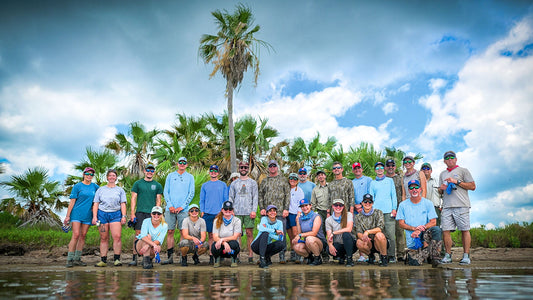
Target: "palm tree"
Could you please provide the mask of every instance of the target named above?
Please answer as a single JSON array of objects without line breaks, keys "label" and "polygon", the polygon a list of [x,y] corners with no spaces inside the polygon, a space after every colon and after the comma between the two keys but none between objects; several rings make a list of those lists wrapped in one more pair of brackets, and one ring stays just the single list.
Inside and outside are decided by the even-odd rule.
[{"label": "palm tree", "polygon": [[0,182],[0,185],[4,186],[10,192],[16,196],[12,198],[3,199],[0,205],[0,209],[13,214],[21,218],[25,222],[20,226],[45,225],[52,227],[61,226],[60,218],[52,210],[60,210],[68,206],[68,202],[60,200],[63,193],[59,182],[50,180],[48,174],[48,170],[42,167],[36,167],[32,169],[28,169],[23,175],[13,175],[9,181]]},{"label": "palm tree", "polygon": [[[398,148],[392,147],[385,147],[385,155],[387,159],[394,159],[397,167],[396,169],[396,173],[401,174],[403,173],[401,166],[402,166],[402,162],[403,158],[407,155],[405,152]],[[423,158],[423,156],[421,153],[417,153],[414,157],[415,161]]]},{"label": "palm tree", "polygon": [[116,152],[116,154],[124,154],[129,161],[127,164],[128,168],[127,173],[137,177],[142,177],[146,165],[150,158],[151,152],[153,149],[153,143],[154,139],[160,132],[156,129],[146,131],[144,126],[139,122],[133,122],[129,124],[128,136],[122,133],[115,134],[115,139],[107,143],[105,147]]},{"label": "palm tree", "polygon": [[86,150],[85,156],[78,164],[74,165],[74,169],[79,171],[79,175],[69,175],[66,180],[65,185],[67,188],[66,193],[70,195],[70,190],[74,184],[82,180],[81,172],[87,167],[91,167],[95,170],[95,174],[94,179],[96,180],[96,184],[101,185],[106,182],[106,174],[108,169],[115,168],[118,162],[118,157],[108,149],[103,149],[99,151],[93,149],[92,147],[88,146]]},{"label": "palm tree", "polygon": [[[374,145],[366,142],[361,142],[359,146],[355,148],[350,147],[349,151],[347,155],[348,162],[350,165],[355,162],[360,162],[362,165],[364,175],[371,177],[375,176],[374,168],[374,164],[380,161],[385,163],[385,158],[382,154],[382,151],[377,150]],[[353,178],[354,176],[351,172],[351,167],[350,169],[349,178]]]},{"label": "palm tree", "polygon": [[228,127],[229,129],[231,172],[237,172],[236,157],[236,148],[234,127],[233,120],[233,92],[243,80],[244,73],[250,66],[254,71],[254,83],[257,84],[257,80],[259,73],[259,62],[258,53],[260,46],[264,46],[268,49],[272,47],[269,44],[261,40],[256,39],[253,35],[261,29],[259,25],[253,26],[254,19],[252,14],[251,9],[242,4],[238,4],[235,12],[231,14],[225,10],[224,11],[216,10],[212,13],[219,30],[216,35],[205,34],[200,38],[199,55],[206,64],[211,63],[215,66],[210,76],[210,79],[219,71],[226,80],[226,92],[228,112]]},{"label": "palm tree", "polygon": [[251,115],[247,115],[238,120],[235,127],[238,136],[237,143],[238,149],[242,151],[243,159],[246,159],[250,165],[252,169],[263,159],[266,153],[270,148],[272,139],[278,136],[279,132],[271,126],[267,125],[268,119],[259,117],[259,121]]},{"label": "palm tree", "polygon": [[334,137],[328,137],[325,143],[320,143],[320,133],[317,132],[316,136],[307,144],[301,137],[297,137],[293,142],[292,146],[288,148],[286,154],[288,159],[291,163],[290,169],[294,171],[305,166],[310,166],[313,170],[317,170],[318,168],[322,168],[328,159],[328,155],[336,145],[337,141]]}]

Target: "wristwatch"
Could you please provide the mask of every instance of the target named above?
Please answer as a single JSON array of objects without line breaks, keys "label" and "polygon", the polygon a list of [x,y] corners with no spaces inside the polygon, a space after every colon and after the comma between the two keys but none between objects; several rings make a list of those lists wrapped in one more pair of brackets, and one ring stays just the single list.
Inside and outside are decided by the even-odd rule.
[{"label": "wristwatch", "polygon": [[463,182],[461,180],[457,180],[457,185],[459,185]]}]

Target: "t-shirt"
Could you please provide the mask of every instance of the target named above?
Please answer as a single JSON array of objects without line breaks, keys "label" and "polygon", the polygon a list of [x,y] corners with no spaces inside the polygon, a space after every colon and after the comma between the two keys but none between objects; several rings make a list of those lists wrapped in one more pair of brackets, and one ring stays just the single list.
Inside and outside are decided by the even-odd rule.
[{"label": "t-shirt", "polygon": [[70,220],[75,220],[83,222],[90,222],[92,219],[92,207],[95,194],[99,187],[97,184],[93,183],[87,185],[82,182],[79,182],[73,186],[70,196],[70,199],[76,199],[70,215]]},{"label": "t-shirt", "polygon": [[293,214],[297,214],[297,213],[302,210],[299,208],[299,204],[300,200],[304,199],[304,193],[302,189],[298,186],[294,187],[296,188],[291,188],[290,192],[291,196],[289,208],[289,213]]},{"label": "t-shirt", "polygon": [[[420,182],[421,182],[420,177],[420,172],[415,170],[415,172],[409,176],[408,176],[404,174],[403,183],[406,199],[410,197],[410,195],[408,187],[408,182],[412,180],[417,180]],[[427,194],[427,191],[426,192]]]},{"label": "t-shirt", "polygon": [[237,232],[242,234],[242,224],[240,219],[236,217],[232,216],[232,219],[229,225],[225,225],[223,221],[219,229],[216,227],[216,223],[217,219],[214,220],[213,229],[213,234],[217,233],[220,238],[230,237],[234,235]]},{"label": "t-shirt", "polygon": [[[330,230],[333,232],[342,229],[341,227],[341,223],[339,223],[333,219],[333,215],[329,217],[328,217],[325,222],[326,228],[326,232]],[[337,234],[333,236],[333,242],[336,243],[343,244],[342,234]],[[351,212],[347,212],[347,219],[348,221],[353,220],[353,215]]]},{"label": "t-shirt", "polygon": [[[415,227],[422,225],[426,225],[431,219],[436,219],[437,217],[433,204],[431,201],[423,197],[419,203],[415,204],[409,199],[401,202],[398,208],[396,220],[404,220],[407,225]],[[410,234],[414,231],[405,230],[406,240],[407,247],[414,247],[414,241]]]},{"label": "t-shirt", "polygon": [[354,188],[355,202],[355,204],[361,204],[364,194],[367,194],[369,191],[369,187],[372,180],[370,177],[366,176],[362,176],[361,178],[356,178],[352,180]]},{"label": "t-shirt", "polygon": [[236,180],[231,183],[229,190],[229,201],[233,202],[234,206],[234,213],[239,216],[248,215],[252,212],[256,212],[258,205],[258,186],[256,181],[250,178],[243,180],[241,178],[237,178]]},{"label": "t-shirt", "polygon": [[126,194],[124,189],[118,186],[112,187],[113,188],[106,186],[102,186],[96,191],[95,196],[93,202],[99,203],[98,209],[105,212],[115,212],[121,209],[121,203],[127,203]]},{"label": "t-shirt", "polygon": [[316,184],[308,180],[307,181],[303,183],[299,182],[298,185],[303,191],[304,193],[304,198],[308,200],[309,201],[311,201],[312,194],[312,190],[316,187]]},{"label": "t-shirt", "polygon": [[[443,194],[443,208],[458,207],[470,207],[470,202],[468,194],[468,190],[456,185],[457,190],[453,190],[449,196],[445,190]],[[474,180],[467,168],[457,167],[451,171],[445,170],[440,174],[439,181],[439,186],[445,183],[445,179],[450,177],[465,182],[473,182]]]},{"label": "t-shirt", "polygon": [[384,217],[382,211],[374,208],[372,215],[367,216],[362,213],[357,214],[355,217],[354,229],[352,231],[353,235],[357,238],[359,233],[363,234],[365,231],[370,230],[376,228],[380,228],[382,233],[384,233]]},{"label": "t-shirt", "polygon": [[135,238],[139,239],[139,240],[145,237],[149,234],[151,237],[151,241],[159,241],[160,245],[162,245],[168,230],[168,226],[167,223],[160,223],[160,225],[156,227],[153,227],[153,225],[151,221],[151,218],[148,218],[143,221],[140,234]]},{"label": "t-shirt", "polygon": [[133,186],[131,191],[137,193],[137,203],[136,212],[151,213],[151,209],[155,206],[156,202],[156,198],[158,194],[163,194],[163,188],[159,182],[155,181],[147,181],[143,178],[135,182]]},{"label": "t-shirt", "polygon": [[181,229],[188,229],[188,231],[189,235],[195,237],[199,239],[201,238],[201,232],[206,232],[206,223],[204,219],[200,218],[195,222],[194,222],[189,218],[191,217],[188,217],[183,220]]}]

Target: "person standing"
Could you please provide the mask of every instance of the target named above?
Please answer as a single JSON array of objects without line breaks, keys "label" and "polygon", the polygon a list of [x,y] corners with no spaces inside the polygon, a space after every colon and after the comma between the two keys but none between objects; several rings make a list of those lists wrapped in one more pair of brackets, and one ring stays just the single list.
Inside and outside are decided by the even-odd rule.
[{"label": "person standing", "polygon": [[72,227],[72,235],[71,240],[68,245],[67,268],[75,266],[86,266],[87,264],[81,260],[82,251],[85,244],[86,235],[91,224],[92,216],[92,209],[94,196],[99,187],[98,185],[92,182],[95,172],[94,168],[88,167],[84,169],[82,176],[83,180],[73,186],[70,196],[70,201],[64,221],[64,225],[66,226],[70,223]]},{"label": "person standing", "polygon": [[421,165],[421,170],[425,176],[427,189],[426,198],[432,202],[434,206],[437,217],[437,226],[440,226],[441,221],[442,198],[439,192],[439,187],[438,180],[432,177],[432,167],[429,163],[425,163]]},{"label": "person standing", "polygon": [[334,180],[329,183],[329,194],[328,194],[331,204],[334,199],[339,199],[343,200],[347,209],[353,214],[354,207],[353,209],[354,196],[354,187],[352,181],[348,179],[343,176],[343,172],[344,170],[340,162],[333,162],[332,169],[334,176]]},{"label": "person standing", "polygon": [[325,221],[330,215],[332,204],[330,201],[328,191],[328,185],[326,181],[326,174],[322,169],[316,172],[316,177],[318,181],[318,185],[316,185],[312,192],[311,197],[311,206],[315,208],[317,213],[318,213],[323,221],[322,227],[324,231],[324,235],[326,235],[325,228],[326,228]]},{"label": "person standing", "polygon": [[[135,244],[136,238],[140,233],[142,225],[144,220],[151,217],[152,208],[155,206],[161,206],[161,197],[163,193],[163,188],[159,182],[152,180],[155,173],[155,168],[153,164],[148,164],[144,171],[144,178],[137,181],[134,184],[131,191],[131,212],[130,221],[135,223],[135,233],[134,246]],[[132,262],[129,263],[129,266],[137,266],[137,256],[134,248]]]},{"label": "person standing", "polygon": [[239,177],[231,183],[229,190],[229,201],[233,203],[235,215],[240,219],[246,234],[248,254],[248,262],[253,264],[253,251],[251,247],[251,244],[253,240],[253,230],[255,226],[255,221],[258,205],[258,186],[256,181],[248,177],[249,169],[249,163],[242,161],[239,164],[239,171],[240,177]]},{"label": "person standing", "polygon": [[[403,176],[396,173],[396,165],[394,159],[388,159],[385,164],[386,176],[393,180],[396,192],[398,206],[402,202],[403,184]],[[395,232],[396,248],[397,259],[403,261],[405,256],[406,242],[405,237],[405,233],[403,229],[399,227],[398,221],[396,220]]]},{"label": "person standing", "polygon": [[111,233],[113,240],[114,262],[114,266],[122,266],[120,259],[122,245],[121,238],[122,227],[126,222],[126,204],[127,200],[125,191],[120,187],[116,185],[118,174],[116,170],[110,169],[107,173],[107,185],[101,187],[96,191],[94,199],[92,224],[96,225],[99,221],[100,243],[100,249],[101,261],[96,264],[96,267],[107,267],[107,256],[109,245],[109,233]]},{"label": "person standing", "polygon": [[352,171],[355,176],[356,177],[352,180],[354,188],[354,210],[356,213],[360,213],[362,209],[362,205],[361,203],[364,195],[368,193],[370,184],[372,180],[370,177],[363,175],[363,171],[362,166],[359,162],[355,162],[352,166]]},{"label": "person standing", "polygon": [[186,157],[180,157],[178,160],[178,170],[169,174],[165,180],[164,195],[166,202],[165,220],[168,224],[167,245],[167,251],[168,259],[161,264],[173,264],[173,257],[175,241],[174,235],[176,227],[180,230],[183,221],[188,215],[188,207],[194,196],[195,188],[194,177],[186,171],[188,164]]},{"label": "person standing", "polygon": [[426,259],[430,258],[434,267],[440,262],[440,253],[442,246],[442,236],[441,229],[436,224],[436,214],[432,202],[421,196],[421,188],[418,180],[413,180],[407,183],[410,195],[407,200],[400,203],[398,210],[397,218],[401,228],[406,231],[406,242],[409,249],[406,264],[418,266],[422,264]]},{"label": "person standing", "polygon": [[306,168],[304,167],[303,167],[299,169],[298,174],[299,181],[298,183],[298,187],[301,188],[304,193],[304,198],[310,200],[312,196],[312,191],[316,186],[317,185],[313,182],[308,180],[308,173]]},{"label": "person standing", "polygon": [[[206,231],[208,235],[209,250],[213,243],[213,223],[216,216],[219,212],[224,202],[228,200],[228,188],[225,183],[219,180],[219,169],[217,165],[210,166],[209,174],[210,180],[202,184],[200,195],[200,205],[201,217],[205,220],[206,226]],[[214,265],[214,258],[212,254],[210,254],[209,264]]]},{"label": "person standing", "polygon": [[[259,190],[259,200],[260,212],[262,216],[266,216],[267,211],[266,208],[269,204],[278,207],[277,214],[277,219],[283,222],[284,236],[286,232],[287,220],[285,219],[289,216],[290,188],[287,180],[279,174],[279,166],[276,160],[270,160],[268,164],[269,175],[260,183]],[[279,254],[280,263],[286,263],[285,256],[285,247]]]},{"label": "person standing", "polygon": [[470,202],[468,194],[469,190],[474,191],[476,187],[474,180],[468,169],[457,166],[457,158],[455,152],[451,151],[447,151],[444,155],[444,162],[448,168],[440,173],[439,182],[439,192],[443,197],[443,205],[441,226],[442,228],[446,254],[441,263],[451,263],[451,248],[452,244],[451,231],[457,229],[462,231],[463,257],[459,263],[465,265],[471,264],[470,253],[470,246],[471,242],[470,229]]},{"label": "person standing", "polygon": [[384,218],[384,231],[385,235],[389,241],[387,252],[389,257],[387,262],[396,263],[395,236],[395,232],[396,222],[395,218],[396,214],[397,204],[396,192],[393,180],[384,175],[384,164],[378,161],[375,165],[376,178],[370,183],[369,194],[371,194],[374,202],[373,207],[383,212]]},{"label": "person standing", "polygon": [[422,197],[426,198],[427,192],[426,179],[424,173],[421,171],[416,170],[415,165],[415,159],[411,156],[407,156],[403,158],[403,164],[406,170],[403,179],[404,189],[402,193],[402,200],[409,198],[409,193],[407,183],[413,180],[417,180],[420,182],[421,192]]}]

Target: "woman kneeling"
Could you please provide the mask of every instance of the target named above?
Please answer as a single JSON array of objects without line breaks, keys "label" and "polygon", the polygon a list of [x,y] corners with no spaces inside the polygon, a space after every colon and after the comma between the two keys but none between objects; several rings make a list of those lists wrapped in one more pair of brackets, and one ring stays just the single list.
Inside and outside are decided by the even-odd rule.
[{"label": "woman kneeling", "polygon": [[335,257],[339,258],[339,264],[344,264],[345,262],[348,267],[354,266],[353,257],[355,243],[353,235],[351,233],[353,226],[353,214],[347,211],[344,205],[344,201],[341,199],[335,199],[333,202],[333,214],[326,219],[326,229],[329,253]]},{"label": "woman kneeling", "polygon": [[214,267],[216,268],[220,267],[220,257],[231,257],[232,259],[231,267],[237,267],[237,257],[240,251],[240,247],[238,241],[242,233],[242,226],[239,218],[234,217],[233,212],[233,203],[229,201],[225,201],[220,213],[216,217],[214,221],[213,232],[213,238],[214,242],[212,245],[211,250],[212,254],[215,259]]},{"label": "woman kneeling", "polygon": [[322,264],[321,252],[326,242],[323,230],[322,229],[322,224],[321,217],[315,212],[311,210],[311,206],[306,198],[300,201],[300,207],[302,211],[296,218],[297,224],[297,234],[292,241],[293,248],[297,254],[307,258],[307,263],[310,265],[318,265]]},{"label": "woman kneeling", "polygon": [[143,269],[149,269],[153,268],[152,258],[160,253],[162,244],[168,231],[168,226],[162,217],[163,209],[159,206],[154,206],[151,211],[151,218],[148,218],[143,221],[140,234],[136,238],[135,245],[135,249],[138,254],[143,257]]},{"label": "woman kneeling", "polygon": [[259,225],[257,226],[258,230],[258,234],[251,245],[252,251],[260,256],[259,268],[268,268],[268,266],[272,264],[271,260],[271,256],[283,250],[285,241],[283,238],[283,223],[276,218],[277,212],[277,208],[274,204],[267,206],[267,216],[262,217]]}]

